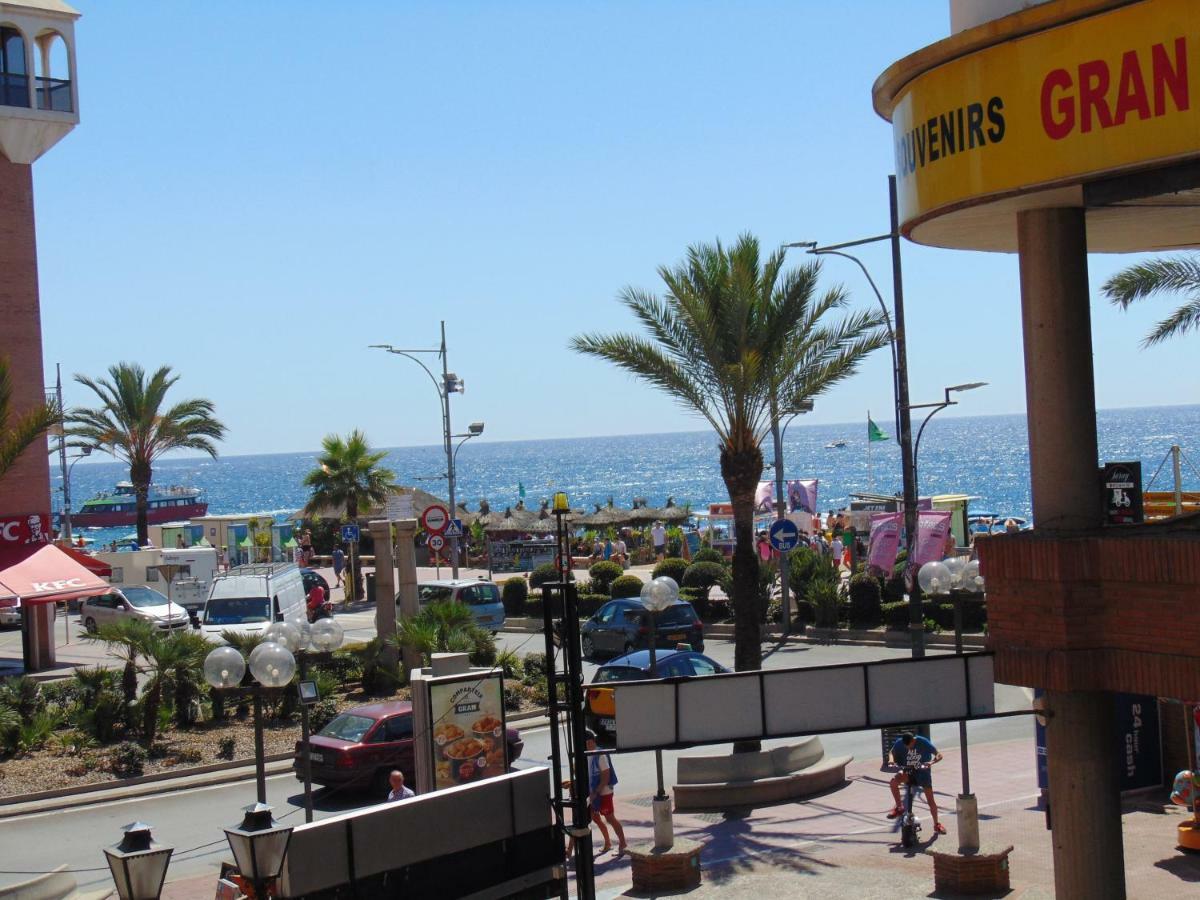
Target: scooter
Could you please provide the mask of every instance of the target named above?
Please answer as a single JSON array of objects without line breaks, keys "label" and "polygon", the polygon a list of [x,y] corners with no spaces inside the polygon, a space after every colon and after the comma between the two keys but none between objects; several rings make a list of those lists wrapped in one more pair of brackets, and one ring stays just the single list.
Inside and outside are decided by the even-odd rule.
[{"label": "scooter", "polygon": [[922,789],[917,782],[917,774],[923,769],[929,769],[925,766],[906,766],[904,772],[906,776],[904,802],[904,811],[901,817],[901,843],[903,847],[908,848],[914,847],[918,842],[918,834],[921,829],[921,823],[914,814],[913,809],[915,799]]}]

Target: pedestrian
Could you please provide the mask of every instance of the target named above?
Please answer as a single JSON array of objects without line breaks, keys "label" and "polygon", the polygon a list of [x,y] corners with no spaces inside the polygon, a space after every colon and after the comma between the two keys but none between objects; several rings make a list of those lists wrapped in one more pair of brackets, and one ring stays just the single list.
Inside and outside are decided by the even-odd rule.
[{"label": "pedestrian", "polygon": [[603,552],[603,556],[605,561],[611,560],[613,553],[613,543],[611,538],[606,538],[604,543]]},{"label": "pedestrian", "polygon": [[399,770],[393,770],[389,776],[389,780],[390,790],[387,796],[387,801],[399,801],[409,799],[415,796],[415,793],[409,788],[405,786],[405,781],[403,773]]},{"label": "pedestrian", "polygon": [[229,568],[229,563],[227,547],[223,545],[220,549],[218,564],[220,569],[227,572]]},{"label": "pedestrian", "polygon": [[604,549],[604,545],[598,534],[593,542],[592,551],[592,561],[593,563],[601,561],[603,559]]},{"label": "pedestrian", "polygon": [[176,549],[185,549],[186,546],[184,542],[184,538],[182,534],[178,534],[176,538]]},{"label": "pedestrian", "polygon": [[842,563],[843,551],[843,544],[841,531],[835,534],[831,543],[831,553],[834,569],[839,569]]},{"label": "pedestrian", "polygon": [[628,555],[627,546],[622,537],[618,536],[618,541],[614,544],[612,556],[614,562],[616,562],[624,568],[628,568]]},{"label": "pedestrian", "polygon": [[340,545],[335,545],[332,555],[333,568],[337,587],[343,587],[343,573],[345,566],[345,555]]},{"label": "pedestrian", "polygon": [[[613,788],[617,783],[617,777],[608,754],[589,756],[589,805],[592,820],[599,827],[604,840],[604,845],[600,852],[605,853],[612,849],[609,833],[604,823],[605,819],[617,837],[618,842],[617,857],[623,856],[627,849],[627,844],[622,824],[615,816]],[[597,749],[595,733],[590,730],[585,731],[587,751],[592,752]]]},{"label": "pedestrian", "polygon": [[653,526],[651,532],[652,542],[655,555],[657,561],[661,561],[665,558],[667,534],[663,522],[657,520]]},{"label": "pedestrian", "polygon": [[766,562],[770,560],[771,556],[771,548],[766,531],[759,531],[756,540],[756,552],[762,562]]}]

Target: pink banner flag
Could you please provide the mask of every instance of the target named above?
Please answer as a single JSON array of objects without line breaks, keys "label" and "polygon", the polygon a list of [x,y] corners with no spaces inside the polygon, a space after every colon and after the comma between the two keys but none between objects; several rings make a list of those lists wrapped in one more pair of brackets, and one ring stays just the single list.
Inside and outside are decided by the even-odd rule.
[{"label": "pink banner flag", "polygon": [[914,553],[913,565],[917,568],[931,561],[940,561],[945,555],[946,542],[951,526],[951,511],[920,511],[918,515],[917,537]]},{"label": "pink banner flag", "polygon": [[755,497],[755,512],[772,512],[775,508],[775,487],[774,482],[764,481],[759,482]]},{"label": "pink banner flag", "polygon": [[787,481],[788,512],[804,512],[811,515],[817,513],[818,479]]},{"label": "pink banner flag", "polygon": [[898,513],[878,513],[871,516],[867,568],[880,576],[887,577],[891,575],[898,552],[900,537],[902,516]]}]

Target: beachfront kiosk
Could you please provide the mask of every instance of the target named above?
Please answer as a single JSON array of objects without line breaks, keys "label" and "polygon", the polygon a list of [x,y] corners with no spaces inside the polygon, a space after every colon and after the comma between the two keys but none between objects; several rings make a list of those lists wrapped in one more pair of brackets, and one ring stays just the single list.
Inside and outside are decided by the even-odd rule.
[{"label": "beachfront kiosk", "polygon": [[901,232],[914,242],[943,247],[1019,254],[1034,531],[980,541],[980,556],[987,575],[990,637],[998,681],[1046,688],[1048,761],[1056,892],[1059,897],[1125,897],[1120,806],[1112,753],[1114,692],[1125,691],[1193,701],[1200,697],[1200,617],[1195,614],[1200,535],[1187,517],[1155,524],[1102,528],[1086,254],[1194,247],[1200,242],[1200,3],[1188,0],[951,0],[951,36],[891,64],[873,86],[874,109],[893,125]]},{"label": "beachfront kiosk", "polygon": [[[80,14],[60,0],[0,0],[0,321],[3,325],[0,353],[7,358],[12,389],[11,412],[14,420],[45,402],[31,165],[78,124],[78,97],[75,73],[74,23]],[[46,444],[36,440],[0,480],[0,599],[19,602],[24,610],[26,668],[44,668],[54,663],[54,643],[51,633],[55,604],[69,594],[72,580],[83,578],[72,569],[65,554],[37,552],[37,562],[29,546],[49,539],[50,483]],[[53,589],[30,592],[38,585]],[[58,581],[67,589],[53,590]]]}]

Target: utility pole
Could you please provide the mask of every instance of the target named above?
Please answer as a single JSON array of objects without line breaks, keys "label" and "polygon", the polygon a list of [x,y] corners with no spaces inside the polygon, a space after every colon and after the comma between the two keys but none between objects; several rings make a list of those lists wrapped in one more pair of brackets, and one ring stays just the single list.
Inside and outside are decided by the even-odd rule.
[{"label": "utility pole", "polygon": [[[448,362],[444,319],[441,323],[441,338],[440,353],[443,364],[443,381],[442,386],[444,445],[447,461],[448,498],[451,520],[457,518],[455,462],[452,445],[452,434],[449,397],[451,393],[459,389],[457,378],[452,378],[448,368]],[[453,534],[450,538],[452,576],[456,580],[459,576],[459,537]]]},{"label": "utility pole", "polygon": [[[773,394],[771,403],[772,429],[774,448],[774,468],[776,495],[776,517],[779,521],[785,518],[786,513],[783,466],[783,445],[776,398]],[[791,621],[789,577],[789,553],[781,550],[779,558],[780,590],[782,609],[782,630],[785,637],[790,634]]]}]

